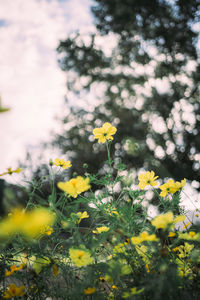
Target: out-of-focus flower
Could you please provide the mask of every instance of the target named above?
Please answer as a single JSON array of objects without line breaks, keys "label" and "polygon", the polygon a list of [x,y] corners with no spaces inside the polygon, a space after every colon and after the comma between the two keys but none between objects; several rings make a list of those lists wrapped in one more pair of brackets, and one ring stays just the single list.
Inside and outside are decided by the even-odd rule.
[{"label": "out-of-focus flower", "polygon": [[116,127],[112,126],[110,123],[106,122],[107,123],[104,123],[102,127],[93,129],[94,139],[98,139],[98,143],[104,143],[108,140],[113,140],[113,136],[116,132],[117,131]]},{"label": "out-of-focus flower", "polygon": [[94,262],[93,258],[91,256],[90,252],[88,250],[80,249],[76,249],[70,248],[69,250],[69,254],[70,258],[74,264],[78,267],[80,267],[88,265]]},{"label": "out-of-focus flower", "polygon": [[148,171],[145,173],[143,173],[138,176],[139,183],[138,185],[141,190],[143,190],[147,185],[156,186],[158,184],[155,180],[159,177],[157,175],[156,177],[154,171]]},{"label": "out-of-focus flower", "polygon": [[89,287],[86,289],[84,289],[84,293],[85,295],[89,295],[95,293],[96,292],[96,288],[94,287]]},{"label": "out-of-focus flower", "polygon": [[71,161],[66,161],[63,159],[56,158],[53,163],[55,166],[59,166],[63,168],[63,169],[67,169],[71,167],[72,165],[71,166]]},{"label": "out-of-focus flower", "polygon": [[193,223],[189,222],[187,223],[183,226],[183,230],[187,229],[190,225],[193,225],[191,224]]},{"label": "out-of-focus flower", "polygon": [[59,270],[56,264],[53,264],[52,268],[53,274],[56,278],[57,277],[59,273]]},{"label": "out-of-focus flower", "polygon": [[10,284],[7,290],[5,291],[4,292],[3,297],[4,299],[8,299],[18,296],[23,296],[25,293],[25,286],[16,286],[16,284]]},{"label": "out-of-focus flower", "polygon": [[174,232],[169,232],[168,237],[172,237],[176,236],[176,233]]},{"label": "out-of-focus flower", "polygon": [[8,270],[5,271],[5,275],[6,277],[11,275],[15,272],[22,269],[24,266],[23,264],[20,264],[18,267],[15,265],[10,266],[10,271]]},{"label": "out-of-focus flower", "polygon": [[23,170],[20,168],[16,168],[18,169],[13,170],[9,167],[8,169],[7,167],[7,171],[1,174],[0,175],[1,176],[8,175],[12,175],[14,173],[19,173]]},{"label": "out-of-focus flower", "polygon": [[143,232],[137,237],[133,237],[131,238],[131,242],[136,245],[141,243],[145,241],[158,241],[158,239],[155,234],[149,235],[148,232]]},{"label": "out-of-focus flower", "polygon": [[66,182],[58,182],[57,186],[67,194],[73,197],[73,198],[77,198],[77,196],[83,192],[84,192],[90,189],[89,180],[89,178],[83,178],[82,176],[78,176],[78,177],[72,179]]},{"label": "out-of-focus flower", "polygon": [[125,246],[127,246],[123,243],[118,243],[113,249],[113,253],[117,254],[118,253],[126,253],[126,249]]},{"label": "out-of-focus flower", "polygon": [[196,233],[193,231],[188,232],[190,233],[179,233],[178,236],[180,239],[187,240],[196,241],[200,241],[200,233]]},{"label": "out-of-focus flower", "polygon": [[9,238],[16,234],[20,234],[24,235],[29,238],[37,238],[44,234],[44,228],[45,228],[52,225],[55,219],[55,215],[48,210],[43,208],[37,208],[33,210],[25,212],[25,210],[21,209],[16,209],[0,222],[0,238],[4,239]]},{"label": "out-of-focus flower", "polygon": [[163,229],[168,228],[166,227],[173,228],[174,226],[174,224],[184,221],[186,217],[184,215],[180,215],[174,218],[174,216],[172,212],[167,212],[169,213],[159,215],[156,217],[151,221],[152,225],[158,229],[162,228]]},{"label": "out-of-focus flower", "polygon": [[94,230],[92,232],[96,234],[99,234],[103,232],[107,232],[110,228],[106,226],[101,226],[103,227],[98,227]]}]

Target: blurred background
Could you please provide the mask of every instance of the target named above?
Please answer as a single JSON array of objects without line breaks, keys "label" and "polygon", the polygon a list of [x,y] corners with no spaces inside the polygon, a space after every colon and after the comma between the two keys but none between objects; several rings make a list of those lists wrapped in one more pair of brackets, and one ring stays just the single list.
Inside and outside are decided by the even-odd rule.
[{"label": "blurred background", "polygon": [[127,177],[127,184],[134,184],[138,172],[152,170],[162,179],[171,178],[178,180],[187,179],[187,188],[183,198],[184,204],[190,196],[189,208],[199,207],[200,171],[200,102],[199,94],[200,70],[200,0],[108,0],[24,0],[6,1],[0,0],[0,92],[1,98],[0,129],[0,174],[9,167],[16,168],[20,166],[24,169],[23,175],[4,176],[6,183],[14,184],[48,175],[48,161],[57,157],[72,160],[72,167],[66,176],[70,177],[74,172],[83,175],[85,171],[83,164],[88,163],[88,172],[98,172],[103,175],[107,170],[105,165],[106,155],[105,146],[94,142],[92,132],[93,128],[101,126],[104,122],[111,122],[118,130],[113,143],[112,151],[115,156],[115,165],[123,162],[126,166],[124,173]]}]

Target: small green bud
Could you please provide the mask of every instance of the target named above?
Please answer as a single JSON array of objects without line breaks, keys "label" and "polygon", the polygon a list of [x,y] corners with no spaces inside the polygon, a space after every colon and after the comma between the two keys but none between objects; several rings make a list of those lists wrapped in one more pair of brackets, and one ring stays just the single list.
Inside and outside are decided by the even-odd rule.
[{"label": "small green bud", "polygon": [[87,169],[88,168],[88,164],[86,163],[84,163],[83,166],[84,169]]},{"label": "small green bud", "polygon": [[73,177],[77,177],[78,176],[77,172],[73,172]]},{"label": "small green bud", "polygon": [[49,162],[49,166],[53,166],[53,161],[51,159]]}]

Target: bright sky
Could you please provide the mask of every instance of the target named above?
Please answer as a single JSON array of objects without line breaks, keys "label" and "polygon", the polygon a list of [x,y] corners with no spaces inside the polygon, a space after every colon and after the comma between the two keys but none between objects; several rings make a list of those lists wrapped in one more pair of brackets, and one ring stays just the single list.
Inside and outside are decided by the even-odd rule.
[{"label": "bright sky", "polygon": [[0,90],[3,106],[10,107],[10,112],[0,114],[0,174],[8,167],[18,167],[18,159],[23,159],[27,150],[32,149],[42,142],[50,139],[50,131],[59,125],[55,118],[56,115],[60,115],[66,107],[64,104],[64,96],[66,93],[66,89],[65,85],[66,81],[65,73],[61,71],[57,63],[56,48],[60,40],[66,38],[69,33],[80,29],[87,32],[92,29],[92,18],[90,12],[91,0],[0,0]]}]

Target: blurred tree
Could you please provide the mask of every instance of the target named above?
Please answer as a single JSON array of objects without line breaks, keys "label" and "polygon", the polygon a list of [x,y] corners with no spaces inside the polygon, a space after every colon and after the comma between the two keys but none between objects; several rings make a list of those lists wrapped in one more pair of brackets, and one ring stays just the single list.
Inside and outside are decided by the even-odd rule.
[{"label": "blurred tree", "polygon": [[[113,153],[115,151],[116,163],[122,158],[129,168],[139,168],[152,169],[162,177],[171,176],[178,180],[186,178],[200,182],[200,105],[199,94],[200,66],[197,47],[200,11],[200,0],[109,0],[95,0],[95,4],[92,8],[96,29],[91,35],[73,34],[64,41],[60,41],[57,51],[60,55],[59,62],[62,70],[67,72],[67,99],[69,110],[63,122],[63,133],[57,136],[54,143],[61,145],[63,153],[67,153],[73,164],[72,171],[83,172],[82,163],[87,163],[91,172],[105,172],[104,160],[106,156],[105,146],[92,141],[92,130],[107,121],[117,127],[118,131],[114,139]],[[80,97],[80,101],[75,101],[76,97]]]}]

